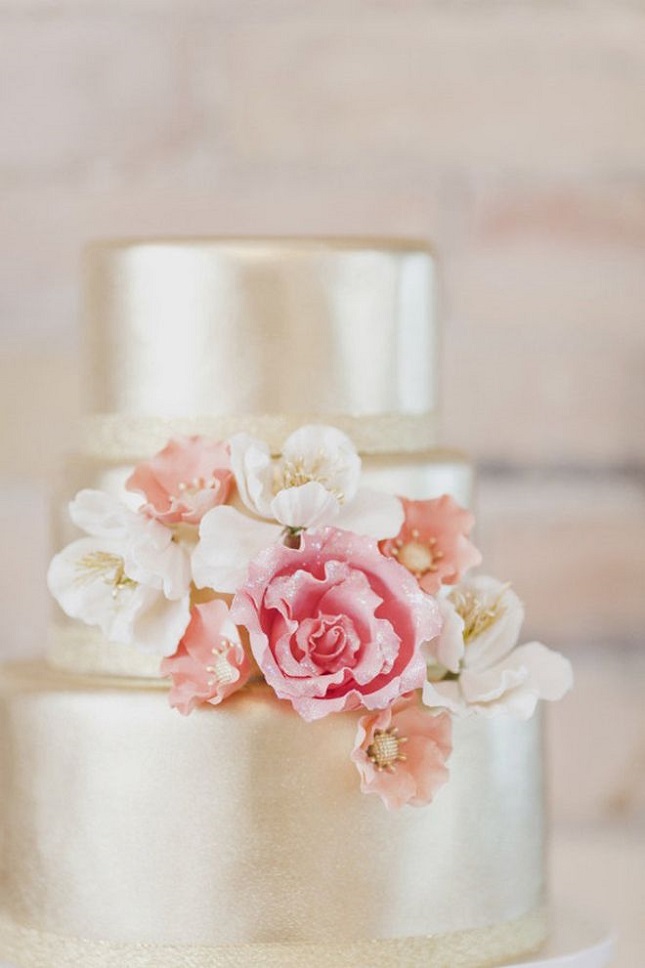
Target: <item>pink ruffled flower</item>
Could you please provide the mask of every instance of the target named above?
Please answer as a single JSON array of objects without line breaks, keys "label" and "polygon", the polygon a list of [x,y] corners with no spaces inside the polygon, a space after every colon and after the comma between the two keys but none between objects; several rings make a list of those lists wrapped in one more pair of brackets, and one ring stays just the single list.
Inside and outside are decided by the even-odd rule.
[{"label": "pink ruffled flower", "polygon": [[361,775],[361,792],[378,794],[391,811],[404,805],[423,806],[430,803],[438,791],[448,781],[449,773],[446,763],[452,749],[452,727],[450,715],[445,712],[433,715],[422,709],[414,696],[401,698],[394,706],[376,713],[364,716],[359,720],[355,744],[351,757]]},{"label": "pink ruffled flower", "polygon": [[125,485],[128,489],[143,494],[147,502],[142,509],[145,513],[167,525],[181,523],[198,524],[206,512],[226,502],[233,481],[228,444],[197,436],[174,438],[149,461],[139,463]]},{"label": "pink ruffled flower", "polygon": [[448,494],[436,499],[415,501],[401,498],[405,516],[404,523],[397,537],[382,541],[379,546],[383,554],[395,558],[414,575],[422,589],[429,594],[437,594],[442,584],[455,584],[471,568],[481,563],[481,554],[468,538],[474,524],[474,517],[471,512],[463,508]]},{"label": "pink ruffled flower", "polygon": [[274,544],[259,554],[250,565],[247,581],[234,598],[231,611],[233,620],[249,629],[252,652],[265,677],[280,698],[289,700],[302,717],[311,721],[332,712],[358,708],[379,709],[388,706],[403,693],[419,687],[425,680],[425,661],[421,652],[421,644],[434,636],[442,625],[436,600],[424,594],[407,571],[395,561],[380,554],[376,540],[329,528],[302,535],[299,549]]},{"label": "pink ruffled flower", "polygon": [[243,686],[248,681],[250,674],[250,661],[240,641],[237,629],[231,618],[227,605],[222,600],[214,600],[192,607],[190,622],[175,654],[161,662],[161,675],[173,678],[169,699],[170,704],[186,716],[198,705],[203,703],[218,704]]}]

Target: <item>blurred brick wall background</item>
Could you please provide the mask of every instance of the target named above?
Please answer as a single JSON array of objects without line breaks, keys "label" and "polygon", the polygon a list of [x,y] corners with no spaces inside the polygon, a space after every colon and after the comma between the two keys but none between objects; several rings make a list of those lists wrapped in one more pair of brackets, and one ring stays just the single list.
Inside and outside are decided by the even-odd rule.
[{"label": "blurred brick wall background", "polygon": [[[579,689],[553,713],[554,735],[569,741],[552,743],[557,807],[563,822],[587,819],[641,823],[645,815],[645,729],[642,711],[645,593],[645,5],[635,2],[444,2],[428,0],[273,0],[0,0],[0,381],[2,469],[0,514],[5,561],[0,609],[3,655],[32,653],[42,648],[47,606],[42,578],[47,555],[47,478],[69,441],[81,400],[77,366],[79,249],[88,237],[135,234],[409,234],[433,238],[444,261],[443,439],[470,452],[480,467],[480,538],[491,572],[512,577],[529,610],[530,632],[567,651],[578,664]],[[618,726],[619,743],[606,738],[607,716]]]}]

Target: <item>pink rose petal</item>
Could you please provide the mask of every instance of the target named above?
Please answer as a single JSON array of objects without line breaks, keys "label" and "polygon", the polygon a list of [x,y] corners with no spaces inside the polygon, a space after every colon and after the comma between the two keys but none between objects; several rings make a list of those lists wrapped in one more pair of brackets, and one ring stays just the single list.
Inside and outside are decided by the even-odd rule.
[{"label": "pink rose petal", "polygon": [[421,650],[422,643],[438,634],[442,622],[436,600],[422,592],[409,572],[395,561],[380,554],[375,540],[331,528],[302,535],[298,550],[277,544],[266,549],[251,563],[246,584],[236,593],[231,610],[234,621],[248,628],[252,652],[265,677],[280,698],[289,700],[304,719],[313,720],[332,712],[358,708],[383,709],[408,690],[420,688],[425,680],[425,662]]}]

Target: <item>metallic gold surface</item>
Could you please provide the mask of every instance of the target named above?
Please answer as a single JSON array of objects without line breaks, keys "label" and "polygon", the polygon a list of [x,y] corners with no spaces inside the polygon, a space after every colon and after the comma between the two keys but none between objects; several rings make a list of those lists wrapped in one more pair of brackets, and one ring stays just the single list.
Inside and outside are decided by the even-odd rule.
[{"label": "metallic gold surface", "polygon": [[422,414],[436,409],[435,261],[430,251],[420,243],[383,239],[210,239],[176,240],[151,239],[94,244],[88,249],[86,313],[90,336],[89,411],[155,417],[193,417],[202,415],[305,414]]},{"label": "metallic gold surface", "polygon": [[217,708],[204,707],[185,719],[169,708],[164,690],[128,680],[93,680],[41,672],[36,665],[3,671],[1,702],[2,821],[6,832],[3,897],[8,917],[26,928],[114,943],[202,944],[283,943],[340,945],[373,939],[414,938],[484,928],[520,918],[541,907],[543,888],[541,736],[539,718],[524,722],[476,717],[455,722],[451,778],[429,807],[389,813],[377,797],[360,794],[358,774],[349,760],[358,714],[342,714],[308,725],[264,686],[250,687]]},{"label": "metallic gold surface", "polygon": [[434,450],[414,455],[402,453],[368,456],[363,459],[363,484],[372,488],[416,500],[423,500],[450,494],[464,507],[472,507],[474,495],[474,472],[472,463],[460,452],[442,449]]},{"label": "metallic gold surface", "polygon": [[55,669],[81,675],[94,675],[145,679],[158,681],[161,686],[168,683],[161,678],[160,671],[161,656],[153,654],[144,653],[130,646],[108,641],[99,629],[86,626],[61,614],[60,621],[50,626],[45,656],[47,664]]},{"label": "metallic gold surface", "polygon": [[172,418],[129,416],[121,414],[95,414],[82,419],[80,449],[86,457],[108,461],[137,461],[158,452],[172,436],[197,434],[221,440],[240,432],[248,433],[266,442],[275,456],[279,455],[286,437],[302,426],[311,423],[332,425],[350,436],[359,454],[414,454],[428,450],[436,441],[436,421],[433,414],[384,414],[369,416],[350,416],[342,414],[300,413],[291,414],[269,413],[254,415],[230,415]]},{"label": "metallic gold surface", "polygon": [[333,939],[320,944],[299,944],[265,943],[224,945],[156,944],[97,942],[65,937],[22,927],[0,915],[0,956],[20,960],[21,968],[161,968],[302,968],[492,968],[518,956],[533,953],[544,941],[547,928],[546,913],[540,909],[515,920],[477,929],[432,937],[399,938],[343,943],[338,943]]}]

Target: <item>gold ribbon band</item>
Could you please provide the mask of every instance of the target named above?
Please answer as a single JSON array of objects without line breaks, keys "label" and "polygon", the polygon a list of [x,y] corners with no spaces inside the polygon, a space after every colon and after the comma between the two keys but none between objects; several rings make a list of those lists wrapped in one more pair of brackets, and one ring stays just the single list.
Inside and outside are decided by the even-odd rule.
[{"label": "gold ribbon band", "polygon": [[129,415],[117,413],[96,414],[85,417],[81,422],[81,452],[86,456],[105,461],[135,462],[156,453],[173,435],[202,435],[217,439],[225,439],[238,432],[246,432],[267,442],[275,456],[279,454],[285,438],[300,426],[311,423],[332,425],[343,431],[352,439],[359,453],[366,455],[420,453],[436,447],[436,415],[430,412],[415,414],[390,413],[356,416],[344,414],[289,414],[209,415],[175,418]]},{"label": "gold ribbon band", "polygon": [[48,665],[56,669],[80,675],[92,675],[141,678],[155,680],[162,684],[168,684],[167,680],[161,679],[160,672],[161,655],[145,654],[130,646],[109,641],[96,629],[81,625],[74,625],[54,627],[50,630],[46,656]]},{"label": "gold ribbon band", "polygon": [[[161,655],[141,653],[134,647],[109,641],[96,629],[81,625],[71,626],[50,628],[46,653],[47,665],[53,669],[79,676],[104,676],[113,678],[140,679],[148,680],[146,686],[170,688],[170,681],[160,675]],[[264,681],[260,673],[250,681]]]},{"label": "gold ribbon band", "polygon": [[510,922],[438,936],[384,939],[325,944],[273,943],[210,945],[126,943],[68,938],[18,925],[6,918],[0,918],[0,956],[26,968],[122,968],[178,968],[267,968],[391,968],[395,965],[399,968],[491,968],[509,959],[535,952],[546,937],[546,913],[539,909]]}]

